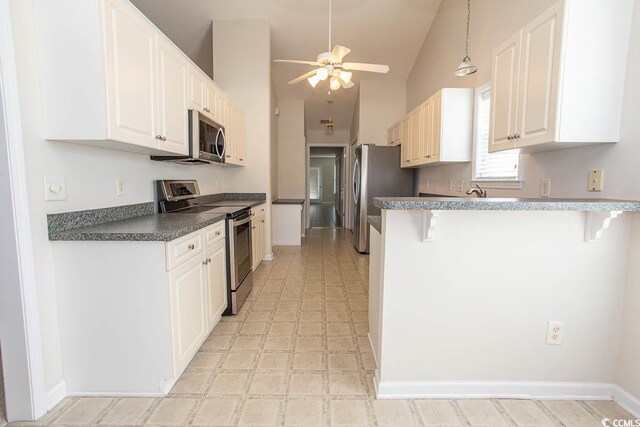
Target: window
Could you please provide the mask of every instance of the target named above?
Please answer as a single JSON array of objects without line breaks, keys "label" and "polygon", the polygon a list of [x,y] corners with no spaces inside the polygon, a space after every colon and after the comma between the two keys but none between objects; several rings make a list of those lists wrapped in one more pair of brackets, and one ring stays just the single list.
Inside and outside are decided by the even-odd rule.
[{"label": "window", "polygon": [[490,118],[490,110],[491,88],[488,83],[476,89],[475,94],[475,123],[474,142],[475,146],[474,167],[474,181],[483,181],[485,186],[497,188],[504,187],[517,188],[521,187],[519,179],[519,161],[520,157],[519,150],[511,150],[494,153],[488,153]]}]

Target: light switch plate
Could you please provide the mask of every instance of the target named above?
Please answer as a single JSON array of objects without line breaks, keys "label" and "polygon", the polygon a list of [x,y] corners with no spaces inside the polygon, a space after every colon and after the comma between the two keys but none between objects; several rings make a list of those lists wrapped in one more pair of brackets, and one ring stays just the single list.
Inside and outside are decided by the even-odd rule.
[{"label": "light switch plate", "polygon": [[124,178],[120,177],[118,177],[116,181],[116,194],[117,196],[121,196],[126,194],[126,186]]},{"label": "light switch plate", "polygon": [[66,186],[65,177],[59,176],[44,176],[44,185],[45,201],[55,201],[66,200],[67,196],[66,191]]},{"label": "light switch plate", "polygon": [[550,197],[550,193],[551,181],[550,179],[542,179],[540,182],[540,196],[546,198]]},{"label": "light switch plate", "polygon": [[602,169],[598,170],[590,170],[589,173],[588,190],[593,192],[602,191],[603,189],[603,170]]}]

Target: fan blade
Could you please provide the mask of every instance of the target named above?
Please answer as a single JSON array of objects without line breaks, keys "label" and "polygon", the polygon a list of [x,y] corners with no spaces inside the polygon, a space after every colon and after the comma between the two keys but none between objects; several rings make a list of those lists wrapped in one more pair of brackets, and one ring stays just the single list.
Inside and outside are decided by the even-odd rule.
[{"label": "fan blade", "polygon": [[336,45],[333,49],[331,53],[331,58],[332,62],[337,63],[341,63],[343,58],[350,52],[350,49],[346,47],[338,45]]},{"label": "fan blade", "polygon": [[380,73],[386,73],[390,70],[388,65],[375,64],[361,63],[343,63],[342,68],[346,70],[362,71]]},{"label": "fan blade", "polygon": [[320,64],[316,62],[311,61],[295,60],[285,60],[279,59],[277,60],[273,60],[273,62],[289,63],[300,64],[318,66],[320,66]]},{"label": "fan blade", "polygon": [[339,79],[341,84],[342,88],[347,89],[353,87],[354,85],[353,81],[348,81],[350,82],[346,83],[341,79]]},{"label": "fan blade", "polygon": [[289,82],[287,83],[290,84],[295,84],[308,78],[316,74],[316,70],[313,70],[309,72],[304,74]]}]

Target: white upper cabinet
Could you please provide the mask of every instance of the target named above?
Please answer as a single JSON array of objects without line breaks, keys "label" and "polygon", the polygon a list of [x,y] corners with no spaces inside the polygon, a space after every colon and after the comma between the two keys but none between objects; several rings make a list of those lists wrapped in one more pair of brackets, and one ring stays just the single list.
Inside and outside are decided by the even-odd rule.
[{"label": "white upper cabinet", "polygon": [[127,0],[36,0],[34,4],[38,50],[38,66],[43,107],[45,139],[71,142],[139,153],[160,155],[188,153],[188,109],[196,109],[223,125],[224,109],[220,108],[223,95],[213,81],[208,77],[137,9]]},{"label": "white upper cabinet", "polygon": [[597,143],[610,143],[619,141],[619,133],[633,0],[620,0],[605,2],[594,0],[563,0],[554,5],[493,51],[492,88],[492,99],[490,151],[519,148],[529,152],[556,150]]},{"label": "white upper cabinet", "polygon": [[107,88],[107,99],[108,135],[112,139],[150,148],[156,147],[160,139],[155,136],[159,134],[158,124],[156,91],[157,87],[156,58],[156,34],[153,27],[139,18],[131,8],[119,1],[104,1],[105,43],[105,69]]},{"label": "white upper cabinet", "polygon": [[158,94],[159,126],[158,139],[161,139],[161,148],[172,151],[183,152],[188,152],[188,124],[184,117],[187,110],[188,86],[188,64],[179,50],[162,38],[158,38],[157,58],[158,62]]},{"label": "white upper cabinet", "polygon": [[430,166],[447,163],[469,162],[471,158],[473,107],[473,90],[465,88],[443,88],[432,96],[409,114],[402,122],[402,167],[417,167]]},{"label": "white upper cabinet", "polygon": [[492,75],[492,91],[491,108],[492,124],[490,128],[490,151],[513,148],[512,136],[516,133],[517,99],[520,56],[521,30],[494,50],[493,54]]}]

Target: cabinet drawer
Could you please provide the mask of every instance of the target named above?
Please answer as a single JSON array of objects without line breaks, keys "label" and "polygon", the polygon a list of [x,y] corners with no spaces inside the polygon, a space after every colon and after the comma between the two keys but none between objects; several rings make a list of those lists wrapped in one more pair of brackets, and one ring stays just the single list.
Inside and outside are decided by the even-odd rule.
[{"label": "cabinet drawer", "polygon": [[265,214],[266,210],[266,204],[262,204],[262,205],[252,208],[251,211],[252,215],[254,218]]},{"label": "cabinet drawer", "polygon": [[209,247],[212,245],[225,238],[226,235],[225,230],[225,221],[223,220],[219,222],[208,227],[204,229],[204,235],[205,247]]},{"label": "cabinet drawer", "polygon": [[202,230],[182,237],[176,240],[167,243],[166,246],[167,271],[169,271],[202,252],[204,246]]}]

